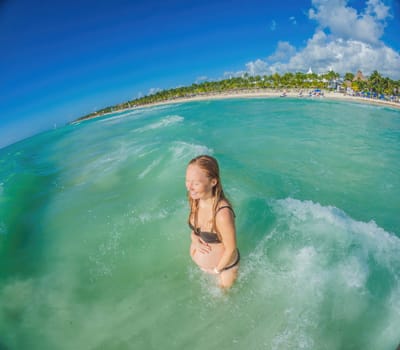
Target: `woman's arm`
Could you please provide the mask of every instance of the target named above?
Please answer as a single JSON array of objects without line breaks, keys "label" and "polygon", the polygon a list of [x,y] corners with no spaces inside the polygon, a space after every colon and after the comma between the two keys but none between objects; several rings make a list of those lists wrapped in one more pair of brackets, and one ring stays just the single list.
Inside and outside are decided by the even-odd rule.
[{"label": "woman's arm", "polygon": [[217,270],[220,271],[230,264],[232,257],[236,252],[237,248],[236,239],[236,232],[234,218],[232,211],[228,208],[222,208],[218,213],[216,217],[216,224],[220,233],[225,250],[219,262],[216,267]]}]

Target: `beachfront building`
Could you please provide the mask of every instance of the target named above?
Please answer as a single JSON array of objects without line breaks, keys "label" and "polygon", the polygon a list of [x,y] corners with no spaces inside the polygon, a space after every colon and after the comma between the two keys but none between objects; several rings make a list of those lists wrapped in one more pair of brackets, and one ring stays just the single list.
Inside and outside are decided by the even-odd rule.
[{"label": "beachfront building", "polygon": [[357,73],[353,79],[353,81],[363,81],[365,82],[369,79],[366,79],[362,72],[359,70],[358,69]]},{"label": "beachfront building", "polygon": [[343,79],[339,78],[335,78],[337,79],[332,79],[327,82],[327,88],[330,89],[338,91],[340,91],[340,89],[343,83]]},{"label": "beachfront building", "polygon": [[349,80],[346,81],[346,90],[348,94],[353,95],[358,95],[364,90],[364,86],[368,81],[368,80],[363,74],[361,70],[358,70],[356,74],[351,81]]}]

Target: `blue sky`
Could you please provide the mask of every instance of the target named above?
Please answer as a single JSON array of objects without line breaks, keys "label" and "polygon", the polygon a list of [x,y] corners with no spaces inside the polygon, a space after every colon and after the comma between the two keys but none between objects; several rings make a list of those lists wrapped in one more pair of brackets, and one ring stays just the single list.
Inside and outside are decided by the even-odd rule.
[{"label": "blue sky", "polygon": [[283,73],[289,71],[307,71],[310,66],[314,72],[325,72],[330,68],[342,74],[360,69],[367,75],[376,69],[385,76],[400,80],[400,3],[396,0],[349,1],[344,0],[236,1],[207,1],[171,0],[167,1],[87,0],[43,0],[39,2],[28,0],[0,0],[0,148],[41,131],[62,125],[90,112],[162,89],[192,84],[206,79],[213,80],[244,73],[259,74]]}]

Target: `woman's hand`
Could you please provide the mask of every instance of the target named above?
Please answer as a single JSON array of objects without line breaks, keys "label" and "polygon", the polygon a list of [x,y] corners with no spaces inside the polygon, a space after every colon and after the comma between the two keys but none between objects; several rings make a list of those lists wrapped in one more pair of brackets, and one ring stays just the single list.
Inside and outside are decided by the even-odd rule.
[{"label": "woman's hand", "polygon": [[196,245],[196,249],[201,253],[204,254],[206,254],[210,253],[211,249],[210,245],[202,240],[203,239],[198,238],[197,241]]},{"label": "woman's hand", "polygon": [[196,251],[203,254],[208,254],[211,250],[211,246],[207,243],[197,236],[192,232],[192,242],[195,247]]}]

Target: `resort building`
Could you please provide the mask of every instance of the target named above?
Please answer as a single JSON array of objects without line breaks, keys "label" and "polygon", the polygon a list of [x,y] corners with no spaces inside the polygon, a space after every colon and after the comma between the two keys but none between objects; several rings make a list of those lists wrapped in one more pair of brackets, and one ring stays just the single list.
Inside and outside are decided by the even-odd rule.
[{"label": "resort building", "polygon": [[359,70],[353,79],[353,81],[367,81],[367,80],[361,71]]}]

